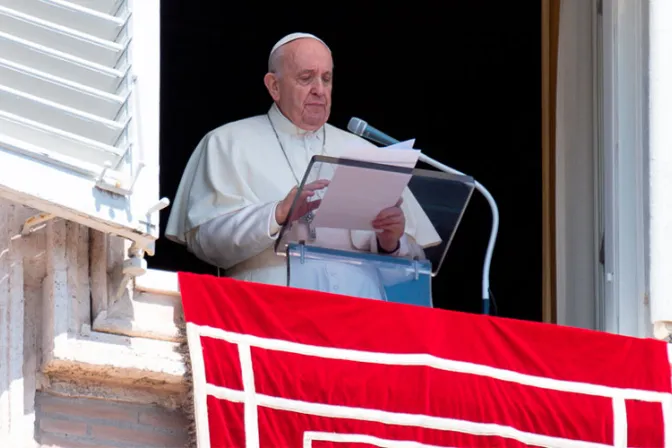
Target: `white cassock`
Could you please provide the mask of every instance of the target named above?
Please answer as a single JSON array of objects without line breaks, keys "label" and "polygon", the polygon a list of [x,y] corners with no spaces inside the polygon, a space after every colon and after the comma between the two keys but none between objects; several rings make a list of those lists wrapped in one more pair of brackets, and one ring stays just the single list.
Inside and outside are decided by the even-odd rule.
[{"label": "white cassock", "polygon": [[[288,285],[287,257],[277,255],[274,248],[280,227],[275,220],[275,207],[301,179],[313,155],[337,157],[348,148],[373,145],[364,139],[327,124],[316,131],[306,131],[299,128],[286,118],[274,103],[268,113],[224,125],[210,132],[202,139],[189,160],[173,203],[166,231],[167,239],[183,244],[200,259],[225,270],[226,276],[242,280],[269,284]],[[299,287],[361,297],[384,299],[384,291],[380,285],[380,272],[354,265],[329,263],[311,263],[312,275],[306,276],[303,270]],[[422,248],[440,243],[438,235],[412,194],[406,189],[402,206],[406,219],[406,229],[396,256],[422,256]],[[376,232],[333,229],[318,229],[316,245],[337,249],[356,250],[377,253]],[[298,286],[293,277],[292,284]]]}]

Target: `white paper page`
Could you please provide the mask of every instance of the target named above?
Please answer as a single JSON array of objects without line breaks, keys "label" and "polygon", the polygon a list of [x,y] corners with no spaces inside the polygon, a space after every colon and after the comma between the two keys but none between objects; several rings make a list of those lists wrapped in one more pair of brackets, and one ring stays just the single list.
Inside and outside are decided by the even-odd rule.
[{"label": "white paper page", "polygon": [[[340,156],[342,158],[362,161],[410,168],[414,168],[420,156],[420,150],[411,148],[415,139],[384,147],[352,147],[343,152]],[[336,171],[345,168],[353,168],[344,166],[337,166]],[[389,150],[394,148],[394,152]]]},{"label": "white paper page", "polygon": [[387,149],[413,149],[413,147],[415,143],[415,139],[405,141],[385,147]]},{"label": "white paper page", "polygon": [[[371,223],[380,211],[396,204],[411,178],[411,174],[384,171],[346,166],[337,166],[320,206],[316,211],[313,223],[316,227],[337,228],[355,230],[373,230]],[[412,149],[412,141],[394,145],[394,151],[389,150],[390,147],[381,148],[375,147],[355,148],[341,155],[342,158],[412,168],[416,165],[420,154],[420,150]]]}]

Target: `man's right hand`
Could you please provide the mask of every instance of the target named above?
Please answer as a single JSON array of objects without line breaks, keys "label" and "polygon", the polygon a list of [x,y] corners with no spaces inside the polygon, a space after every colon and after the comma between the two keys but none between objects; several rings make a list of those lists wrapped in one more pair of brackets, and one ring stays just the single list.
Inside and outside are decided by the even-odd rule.
[{"label": "man's right hand", "polygon": [[[309,198],[315,195],[315,191],[323,189],[329,185],[329,180],[318,180],[305,185],[298,199],[296,207],[293,214],[298,219],[319,206],[322,200],[307,201]],[[275,212],[275,216],[276,222],[280,225],[284,225],[288,217],[290,210],[298,191],[298,187],[294,187],[283,200],[278,203]]]}]

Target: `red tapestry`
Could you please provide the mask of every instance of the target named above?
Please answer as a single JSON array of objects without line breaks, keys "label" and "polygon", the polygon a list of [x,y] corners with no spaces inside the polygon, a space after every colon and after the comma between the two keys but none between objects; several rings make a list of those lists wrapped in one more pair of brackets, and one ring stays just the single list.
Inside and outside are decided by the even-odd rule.
[{"label": "red tapestry", "polygon": [[672,397],[670,368],[666,342],[620,336],[599,332],[391,303],[185,273],[179,275],[192,367],[197,438],[200,447],[304,447],[309,448],[416,447],[657,447],[672,446]]}]

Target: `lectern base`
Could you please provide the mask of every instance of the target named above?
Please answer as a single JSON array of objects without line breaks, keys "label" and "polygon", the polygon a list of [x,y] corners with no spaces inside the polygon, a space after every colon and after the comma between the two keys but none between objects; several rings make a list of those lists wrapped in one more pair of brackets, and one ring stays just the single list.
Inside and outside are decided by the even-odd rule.
[{"label": "lectern base", "polygon": [[288,286],[293,287],[406,304],[433,307],[431,291],[431,263],[427,260],[414,260],[369,253],[350,252],[309,246],[299,243],[290,243],[287,250],[288,266]]}]

